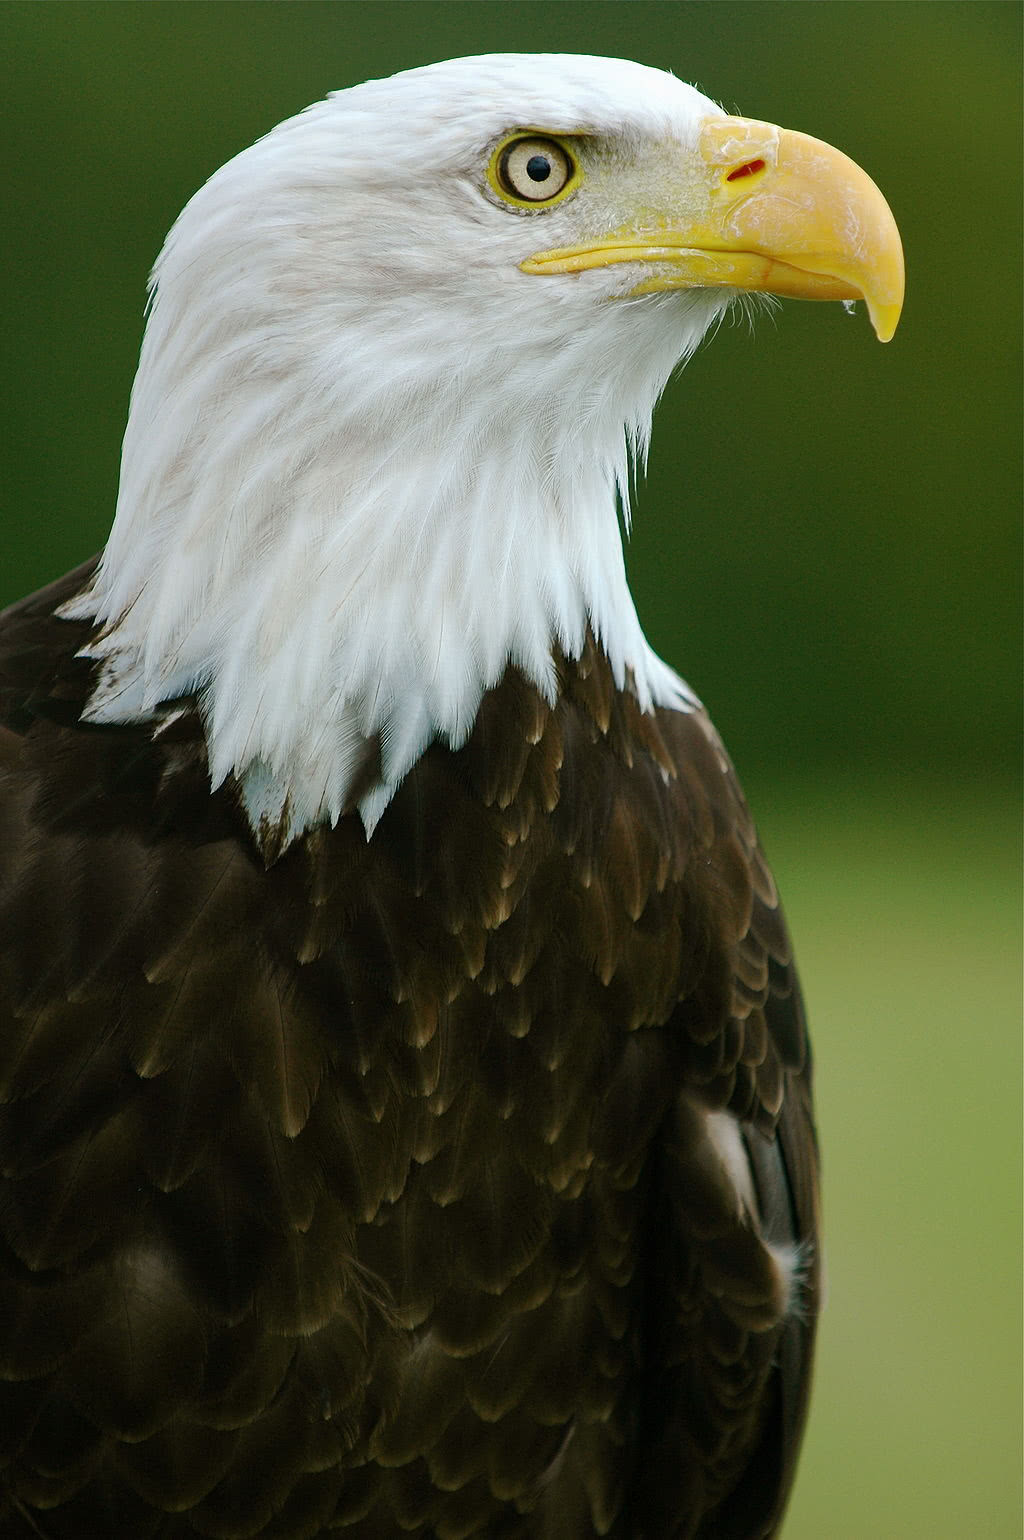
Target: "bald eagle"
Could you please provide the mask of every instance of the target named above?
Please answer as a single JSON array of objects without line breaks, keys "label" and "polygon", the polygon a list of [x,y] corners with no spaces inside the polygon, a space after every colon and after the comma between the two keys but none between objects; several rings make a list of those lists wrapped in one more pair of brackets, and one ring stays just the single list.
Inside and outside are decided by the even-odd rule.
[{"label": "bald eagle", "polygon": [[667,73],[608,58],[506,55],[454,60],[341,91],[283,124],[217,172],[186,206],[160,254],[124,443],[116,519],[102,556],[6,611],[0,626],[0,1369],[4,1540],[358,1537],[755,1540],[778,1528],[804,1423],[819,1284],[817,1163],[806,1024],[777,894],[729,760],[698,699],[646,643],[626,584],[619,521],[664,382],[741,293],[864,300],[881,339],[893,334],[903,293],[899,236],[881,194],[853,163],[815,139],[730,115]]}]

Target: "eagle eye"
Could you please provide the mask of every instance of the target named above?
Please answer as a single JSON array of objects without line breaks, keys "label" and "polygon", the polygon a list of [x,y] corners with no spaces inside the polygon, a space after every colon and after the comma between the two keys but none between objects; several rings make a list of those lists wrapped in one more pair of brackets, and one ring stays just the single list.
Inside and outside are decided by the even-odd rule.
[{"label": "eagle eye", "polygon": [[551,205],[575,189],[580,177],[579,167],[571,151],[562,142],[546,136],[520,133],[502,142],[492,158],[488,176],[494,189],[505,202],[519,207]]}]

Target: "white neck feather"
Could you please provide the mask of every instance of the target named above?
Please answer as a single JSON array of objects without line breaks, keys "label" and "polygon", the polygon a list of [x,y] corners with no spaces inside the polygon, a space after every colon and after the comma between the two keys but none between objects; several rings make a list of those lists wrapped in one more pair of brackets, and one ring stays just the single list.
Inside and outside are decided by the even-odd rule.
[{"label": "white neck feather", "polygon": [[[240,250],[220,182],[244,157],[214,177],[186,209],[162,256],[125,438],[116,522],[92,587],[64,613],[98,619],[103,628],[90,653],[104,662],[87,717],[96,722],[146,720],[165,704],[194,691],[201,702],[214,787],[232,773],[240,782],[253,825],[277,825],[284,840],[344,812],[369,739],[379,743],[382,778],[358,803],[368,834],[411,765],[434,738],[457,748],[470,733],[482,695],[514,662],[550,700],[555,688],[551,647],[578,657],[588,624],[607,653],[618,684],[634,689],[641,703],[686,707],[693,697],[646,644],[627,588],[617,512],[627,495],[630,450],[643,459],[653,406],[674,365],[692,350],[726,302],[706,294],[595,302],[585,280],[557,287],[521,274],[500,253],[460,270],[415,267],[416,255],[396,246],[380,271],[380,230],[371,225],[362,249],[349,220],[340,264],[331,213],[311,172],[310,195],[317,198],[317,252],[296,252],[294,194],[284,219],[264,185],[260,228]],[[252,196],[237,174],[226,192]],[[508,298],[494,305],[499,277]]]}]

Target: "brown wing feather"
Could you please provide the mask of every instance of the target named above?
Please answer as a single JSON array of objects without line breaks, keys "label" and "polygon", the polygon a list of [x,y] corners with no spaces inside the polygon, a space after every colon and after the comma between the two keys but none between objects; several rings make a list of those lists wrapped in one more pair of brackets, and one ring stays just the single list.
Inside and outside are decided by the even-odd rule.
[{"label": "brown wing feather", "polygon": [[[15,1537],[374,1537],[751,1537],[770,1534],[787,1494],[804,1411],[816,1291],[816,1173],[805,1028],[777,898],[729,764],[702,714],[641,713],[592,643],[578,663],[560,662],[560,698],[549,707],[514,669],[486,701],[462,751],[429,750],[367,842],[355,817],[277,851],[256,849],[230,787],[210,796],[200,720],[188,701],[171,723],[124,729],[79,726],[92,669],[75,655],[88,632],[51,614],[88,577],[88,567],[7,613],[0,626],[0,1504],[0,1534]],[[707,1112],[719,1107],[742,1120],[755,1196],[744,1207],[708,1139]],[[767,1241],[805,1247],[801,1307],[787,1313]]]}]

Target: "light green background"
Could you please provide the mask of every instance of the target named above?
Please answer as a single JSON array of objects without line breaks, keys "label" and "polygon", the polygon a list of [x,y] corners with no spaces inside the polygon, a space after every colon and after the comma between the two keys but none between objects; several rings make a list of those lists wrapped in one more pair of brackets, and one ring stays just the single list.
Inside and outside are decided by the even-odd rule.
[{"label": "light green background", "polygon": [[5,208],[0,254],[3,420],[0,466],[0,603],[44,582],[101,545],[113,510],[120,438],[141,330],[145,275],[179,206],[225,158],[326,90],[455,53],[549,49],[626,55],[672,69],[733,109],[825,137],[859,160],[884,188],[903,231],[909,268],[905,321],[887,349],[838,306],[784,305],[777,318],[723,329],[670,388],[659,413],[629,561],[639,608],[652,640],[706,698],[746,781],[787,900],[814,1022],[825,1171],[830,1285],[812,1420],[786,1540],[1017,1540],[1020,1523],[1018,824],[1014,791],[1020,740],[1018,645],[1020,470],[1020,10],[1016,4],[856,3],[545,3],[0,5]]}]

